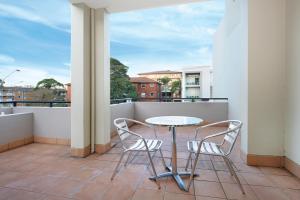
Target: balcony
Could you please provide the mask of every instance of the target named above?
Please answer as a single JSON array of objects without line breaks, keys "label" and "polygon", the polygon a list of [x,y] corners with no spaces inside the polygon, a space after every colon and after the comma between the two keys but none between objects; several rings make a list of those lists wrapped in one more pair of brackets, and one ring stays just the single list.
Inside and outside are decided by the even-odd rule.
[{"label": "balcony", "polygon": [[[227,169],[223,161],[217,158],[206,156],[202,156],[196,170],[201,175],[195,179],[189,193],[179,190],[173,179],[164,179],[160,181],[162,188],[158,190],[157,185],[147,178],[152,174],[146,155],[139,155],[126,167],[122,167],[114,180],[110,181],[111,174],[120,156],[121,147],[111,123],[111,140],[112,148],[104,154],[92,154],[84,158],[71,157],[70,138],[70,108],[20,107],[1,108],[0,111],[7,114],[0,117],[0,142],[5,141],[8,149],[0,155],[0,192],[8,199],[62,199],[66,198],[79,199],[212,199],[244,199],[237,185]],[[242,159],[243,155],[240,150],[240,142],[239,138],[231,157],[235,165],[241,180],[246,190],[246,197],[250,199],[265,199],[270,196],[275,196],[281,199],[295,198],[300,192],[300,180],[285,170],[281,168],[247,166]],[[228,102],[215,102],[195,102],[191,103],[173,102],[133,102],[111,105],[111,120],[120,117],[134,118],[142,121],[149,117],[168,114],[177,115],[200,116],[208,122],[223,120],[227,119]],[[177,133],[178,161],[179,168],[183,168],[188,156],[187,152],[186,141],[193,138],[195,126],[194,127],[179,128]],[[163,147],[163,154],[167,162],[170,162],[171,154],[171,138],[167,128],[159,127],[158,132],[158,138],[164,141]],[[146,137],[151,137],[152,132],[140,126],[135,125],[130,128]],[[154,160],[158,172],[164,172],[163,167],[157,154]],[[214,127],[208,131],[224,130],[224,127]],[[4,150],[6,146],[2,144],[0,149]],[[200,137],[207,136],[207,132]]]},{"label": "balcony", "polygon": [[[70,157],[70,146],[54,145],[34,143],[9,151],[5,152],[0,155],[0,187],[1,197],[8,199],[65,199],[69,198],[76,199],[116,199],[120,200],[125,199],[196,199],[244,199],[237,185],[227,169],[223,161],[212,157],[202,156],[196,170],[201,175],[195,178],[192,189],[187,193],[179,190],[173,179],[166,179],[160,181],[162,188],[158,190],[157,185],[148,179],[151,173],[146,155],[137,156],[127,167],[122,167],[114,180],[110,182],[110,177],[115,166],[120,156],[121,149],[119,144],[115,145],[110,151],[103,155],[93,154],[85,158],[76,158]],[[267,197],[275,197],[278,199],[297,199],[299,194],[300,184],[299,180],[283,169],[277,168],[247,166],[240,158],[238,144],[231,155],[241,180],[246,190],[246,195],[247,199],[268,199]],[[183,168],[186,162],[187,155],[186,148],[186,141],[194,136],[194,127],[178,129],[178,158],[179,167]],[[170,162],[171,148],[171,139],[167,128],[159,128],[159,138],[164,141],[163,148],[163,153],[167,161]],[[133,126],[132,129],[145,136],[152,134],[145,129],[139,126]],[[158,172],[164,171],[158,156],[153,159]],[[223,129],[223,127],[214,127],[214,131]],[[117,141],[116,136],[112,140]],[[206,132],[201,136],[206,136]],[[212,169],[216,169],[216,174]]]}]

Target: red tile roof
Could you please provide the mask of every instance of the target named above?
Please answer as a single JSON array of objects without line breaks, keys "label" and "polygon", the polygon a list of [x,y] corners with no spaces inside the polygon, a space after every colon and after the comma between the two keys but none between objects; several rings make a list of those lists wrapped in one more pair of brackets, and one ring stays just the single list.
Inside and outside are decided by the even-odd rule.
[{"label": "red tile roof", "polygon": [[130,82],[135,83],[158,83],[158,82],[152,79],[144,77],[130,77]]},{"label": "red tile roof", "polygon": [[156,71],[141,73],[139,73],[139,75],[143,75],[156,74],[179,74],[180,73],[181,75],[181,72],[177,71],[165,70],[161,71]]}]

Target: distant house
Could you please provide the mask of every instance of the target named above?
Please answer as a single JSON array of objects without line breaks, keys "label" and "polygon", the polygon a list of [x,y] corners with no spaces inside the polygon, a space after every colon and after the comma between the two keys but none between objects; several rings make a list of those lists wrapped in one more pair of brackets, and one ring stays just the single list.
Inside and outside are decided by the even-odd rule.
[{"label": "distant house", "polygon": [[66,93],[65,100],[67,101],[71,101],[71,83],[67,83],[66,85],[65,83],[66,89]]},{"label": "distant house", "polygon": [[26,101],[34,100],[34,89],[31,87],[20,87],[16,86],[14,87],[5,87],[0,90],[0,101]]},{"label": "distant house", "polygon": [[159,98],[160,96],[160,83],[155,80],[145,77],[132,77],[131,76],[130,81],[135,87],[139,98]]},{"label": "distant house", "polygon": [[141,73],[137,74],[141,77],[144,77],[152,79],[156,81],[158,81],[160,78],[167,77],[171,79],[171,83],[172,82],[176,80],[181,80],[182,73],[179,71],[164,70],[162,71],[156,71]]},{"label": "distant house", "polygon": [[181,92],[182,98],[210,98],[212,95],[212,88],[213,90],[212,82],[213,76],[212,71],[212,67],[210,66],[197,66],[193,67],[186,67],[182,69],[182,82],[181,86],[182,94]]},{"label": "distant house", "polygon": [[162,86],[161,91],[161,96],[164,97],[171,97],[171,88],[172,82],[177,81],[182,79],[182,73],[179,71],[164,70],[160,71],[156,71],[141,73],[137,74],[141,77],[144,77],[152,79],[156,81],[159,81],[159,79],[166,77],[170,78],[171,80],[168,85],[167,87]]}]

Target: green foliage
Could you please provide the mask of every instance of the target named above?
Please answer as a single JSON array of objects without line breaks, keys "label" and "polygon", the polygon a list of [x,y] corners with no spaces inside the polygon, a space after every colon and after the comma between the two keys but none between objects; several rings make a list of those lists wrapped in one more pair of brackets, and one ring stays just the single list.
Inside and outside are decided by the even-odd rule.
[{"label": "green foliage", "polygon": [[172,82],[171,87],[171,92],[172,94],[179,93],[179,92],[181,89],[181,81],[179,80],[175,80],[177,81]]},{"label": "green foliage", "polygon": [[128,68],[128,67],[123,64],[119,61],[117,59],[111,58],[110,61],[110,65],[111,70],[110,75],[111,83],[110,87],[111,93],[111,99],[128,98],[136,98],[137,94],[134,86],[130,81],[128,74],[127,76]]},{"label": "green foliage", "polygon": [[158,79],[158,82],[165,86],[169,84],[168,83],[172,80],[170,78],[165,76],[165,77]]},{"label": "green foliage", "polygon": [[52,78],[48,78],[50,79],[44,79],[38,82],[34,90],[33,95],[36,100],[44,101],[48,101],[55,100],[63,101],[65,97],[65,92],[64,85],[61,83]]},{"label": "green foliage", "polygon": [[166,92],[169,91],[169,86],[168,85],[171,80],[170,78],[165,76],[165,77],[158,79],[158,82],[162,84],[162,92]]},{"label": "green foliage", "polygon": [[63,88],[64,86],[63,84],[59,82],[52,78],[48,78],[50,79],[44,79],[38,82],[36,86],[36,89],[44,88],[49,89],[54,89]]}]

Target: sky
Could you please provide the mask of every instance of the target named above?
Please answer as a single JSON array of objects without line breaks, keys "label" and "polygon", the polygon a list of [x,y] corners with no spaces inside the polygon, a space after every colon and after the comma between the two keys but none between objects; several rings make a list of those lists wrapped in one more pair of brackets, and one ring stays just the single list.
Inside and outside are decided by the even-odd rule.
[{"label": "sky", "polygon": [[[211,1],[130,12],[110,14],[110,32],[111,56],[118,59],[129,67],[129,74],[133,76],[141,72],[156,70],[176,70],[187,66],[208,65],[212,63],[212,46],[213,36],[224,14],[224,0]],[[6,85],[34,85],[40,80],[46,78],[54,78],[63,83],[70,83],[70,6],[68,0],[0,0],[0,79],[19,68],[21,72],[16,72],[6,79]]]}]

